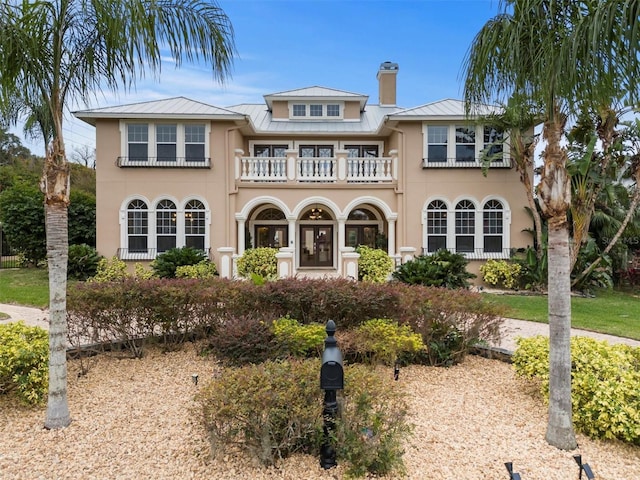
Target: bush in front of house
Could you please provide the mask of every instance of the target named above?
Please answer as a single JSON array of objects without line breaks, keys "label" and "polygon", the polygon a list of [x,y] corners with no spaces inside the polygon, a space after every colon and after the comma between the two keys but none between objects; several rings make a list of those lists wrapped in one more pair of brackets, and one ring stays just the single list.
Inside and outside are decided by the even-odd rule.
[{"label": "bush in front of house", "polygon": [[442,249],[431,255],[421,255],[399,266],[397,270],[393,272],[392,277],[401,282],[413,285],[419,285],[441,287],[452,289],[468,288],[470,284],[468,280],[477,276],[467,271],[468,260],[461,254],[455,253]]},{"label": "bush in front of house", "polygon": [[[640,348],[623,345],[612,345],[607,342],[584,337],[571,337],[573,422],[577,430],[593,438],[618,439],[636,445],[640,445],[640,367]],[[513,357],[513,364],[518,375],[539,380],[543,397],[548,401],[549,391],[549,338],[541,336],[517,339],[517,348]]]},{"label": "bush in front of house", "polygon": [[181,266],[191,265],[195,265],[208,260],[204,251],[188,247],[182,247],[180,248],[172,248],[157,256],[151,263],[151,268],[156,276],[160,278],[176,278],[176,269]]},{"label": "bush in front of house", "polygon": [[176,267],[175,276],[177,278],[184,278],[199,279],[212,278],[218,276],[216,264],[208,260],[204,260],[194,265],[184,265]]},{"label": "bush in front of house", "polygon": [[511,290],[519,288],[521,282],[520,275],[522,268],[521,264],[509,262],[504,260],[498,260],[490,259],[480,267],[480,271],[483,277],[484,282],[492,286],[498,286]]},{"label": "bush in front of house", "polygon": [[84,281],[91,277],[95,276],[97,272],[99,262],[103,257],[99,255],[95,248],[86,244],[81,244],[79,245],[70,245],[68,252],[68,259],[67,274],[69,278]]},{"label": "bush in front of house", "polygon": [[361,255],[358,261],[358,280],[366,282],[377,283],[382,283],[387,281],[394,268],[394,262],[385,250],[376,249],[361,245],[356,248],[356,252]]},{"label": "bush in front of house", "polygon": [[28,404],[35,404],[42,403],[47,396],[48,386],[48,368],[49,350],[48,333],[42,328],[35,326],[27,326],[23,321],[12,323],[0,324],[0,394],[6,394],[14,392],[19,399]]},{"label": "bush in front of house", "polygon": [[[291,360],[269,361],[237,368],[227,368],[217,377],[204,386],[197,398],[204,425],[209,434],[213,455],[218,454],[231,446],[240,448],[264,465],[271,465],[297,452],[316,455],[322,442],[322,420],[323,398],[318,382],[319,359]],[[341,413],[336,420],[335,434],[338,462],[345,462],[347,473],[352,476],[363,476],[367,474],[383,475],[403,472],[402,444],[412,430],[406,422],[407,408],[400,391],[370,368],[360,365],[345,367],[345,389],[340,400]]]},{"label": "bush in front of house", "polygon": [[289,317],[282,317],[272,322],[272,329],[276,340],[289,355],[302,358],[313,356],[319,357],[323,351],[324,340],[326,336],[325,325],[317,323],[313,323],[302,325],[296,320]]},{"label": "bush in front of house", "polygon": [[275,280],[277,277],[277,262],[276,255],[279,249],[267,247],[259,247],[245,250],[242,255],[237,261],[237,266],[238,274],[244,278],[250,278],[256,276],[266,280]]}]

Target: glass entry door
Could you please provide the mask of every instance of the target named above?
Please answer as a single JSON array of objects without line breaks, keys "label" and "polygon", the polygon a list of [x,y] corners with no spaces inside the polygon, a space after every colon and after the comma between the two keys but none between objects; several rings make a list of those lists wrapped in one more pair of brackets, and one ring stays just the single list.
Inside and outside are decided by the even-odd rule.
[{"label": "glass entry door", "polygon": [[315,225],[311,226],[300,226],[300,233],[301,244],[300,257],[300,267],[329,267],[333,266],[333,253],[332,249],[333,229],[332,225],[326,226]]}]

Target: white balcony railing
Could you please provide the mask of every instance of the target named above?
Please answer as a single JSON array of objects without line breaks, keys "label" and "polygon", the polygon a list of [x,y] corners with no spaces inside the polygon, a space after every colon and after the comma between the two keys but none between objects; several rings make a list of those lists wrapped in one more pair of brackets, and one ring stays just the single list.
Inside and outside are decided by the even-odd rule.
[{"label": "white balcony railing", "polygon": [[[435,160],[423,159],[423,169],[432,168],[482,168],[482,163],[478,158],[470,161],[466,160],[458,160],[455,158],[448,158],[441,160]],[[503,158],[505,159],[491,161],[489,168],[511,168],[511,162],[509,158]]]},{"label": "white balcony railing", "polygon": [[286,170],[287,160],[285,157],[241,157],[241,179],[245,181],[276,181],[283,182],[287,180]]},{"label": "white balcony railing", "polygon": [[283,157],[248,157],[242,156],[243,151],[236,151],[236,179],[241,182],[306,182],[329,183],[394,183],[397,179],[397,166],[398,158],[393,150],[391,157],[361,157],[356,158],[339,155],[335,157],[308,157],[298,158],[296,153]]}]

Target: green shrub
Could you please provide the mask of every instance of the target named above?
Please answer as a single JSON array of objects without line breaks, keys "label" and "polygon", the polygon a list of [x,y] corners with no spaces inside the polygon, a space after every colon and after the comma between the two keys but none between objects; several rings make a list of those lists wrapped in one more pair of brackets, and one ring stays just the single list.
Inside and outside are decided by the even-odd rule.
[{"label": "green shrub", "polygon": [[48,334],[43,328],[27,326],[23,321],[0,325],[0,394],[8,393],[15,390],[16,395],[23,401],[30,404],[40,403],[47,397],[48,383],[48,362],[49,352]]},{"label": "green shrub", "polygon": [[160,278],[175,278],[177,266],[194,265],[207,260],[206,255],[202,250],[198,250],[190,247],[183,247],[181,248],[173,248],[157,256],[155,260],[151,264],[151,268],[156,276]]},{"label": "green shrub", "polygon": [[382,283],[387,281],[389,276],[393,272],[394,266],[394,262],[385,250],[375,249],[362,245],[355,250],[361,255],[358,261],[358,280],[375,283]]},{"label": "green shrub", "polygon": [[343,336],[347,343],[345,354],[354,349],[357,360],[369,363],[376,363],[381,362],[387,365],[394,365],[400,358],[405,361],[416,354],[423,353],[425,347],[421,336],[413,332],[409,325],[399,325],[396,321],[388,319],[370,319]]},{"label": "green shrub", "polygon": [[277,262],[276,255],[279,249],[266,247],[262,247],[245,250],[242,256],[238,259],[237,264],[238,274],[244,278],[251,278],[254,274],[267,280],[272,280],[277,278]]},{"label": "green shrub", "polygon": [[483,280],[488,284],[494,286],[500,286],[509,289],[515,289],[519,288],[520,282],[520,274],[522,267],[519,263],[513,263],[502,260],[496,260],[490,259],[480,267],[480,271],[483,276]]},{"label": "green shrub", "polygon": [[[322,440],[322,421],[323,397],[318,382],[320,363],[318,359],[269,361],[236,369],[227,369],[205,386],[197,398],[205,428],[209,432],[214,455],[236,445],[264,464],[269,465],[296,452],[304,452],[316,455]],[[363,476],[368,473],[383,475],[396,471],[402,473],[402,442],[411,431],[405,420],[407,409],[400,390],[393,388],[393,384],[385,381],[375,372],[364,366],[353,366],[345,368],[345,386],[344,395],[340,402],[342,409],[334,430],[339,463],[345,461],[347,473],[353,476]]]},{"label": "green shrub", "polygon": [[[134,272],[133,277],[138,280],[148,280],[155,277],[155,274],[153,270],[144,266],[143,264],[139,263],[134,263]],[[182,267],[177,267],[180,268]]]},{"label": "green shrub", "polygon": [[183,265],[176,268],[175,274],[176,278],[180,278],[203,279],[218,276],[216,265],[208,260],[205,260],[194,265]]},{"label": "green shrub", "polygon": [[421,255],[401,265],[393,274],[393,278],[407,284],[443,287],[452,289],[467,288],[469,285],[468,279],[475,278],[474,274],[468,272],[466,269],[468,262],[462,254],[453,253],[446,250],[440,250],[429,256]]},{"label": "green shrub", "polygon": [[301,325],[297,320],[287,317],[283,317],[273,321],[273,331],[276,342],[282,345],[283,350],[287,351],[290,355],[298,357],[319,356],[322,351],[326,335],[325,326],[321,324],[314,323],[305,325]]},{"label": "green shrub", "polygon": [[126,269],[126,263],[114,256],[110,259],[104,258],[100,259],[97,265],[96,274],[92,277],[87,281],[99,283],[121,281],[125,280],[128,276]]},{"label": "green shrub", "polygon": [[78,245],[73,245],[69,246],[68,255],[68,264],[67,271],[68,277],[82,281],[84,281],[93,276],[97,273],[98,264],[102,258],[98,253],[95,248],[85,244]]},{"label": "green shrub", "polygon": [[[611,345],[607,342],[584,337],[571,338],[573,421],[576,429],[593,438],[619,439],[640,446],[640,363],[640,349],[624,345]],[[541,386],[541,390],[547,402],[549,394],[549,338],[539,336],[525,339],[518,339],[518,347],[512,358],[516,372],[522,376],[539,379]]]}]

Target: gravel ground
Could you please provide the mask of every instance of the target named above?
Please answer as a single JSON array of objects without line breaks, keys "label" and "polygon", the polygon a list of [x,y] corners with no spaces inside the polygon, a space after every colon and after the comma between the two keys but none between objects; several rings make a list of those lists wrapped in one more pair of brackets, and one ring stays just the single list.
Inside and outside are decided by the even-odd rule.
[{"label": "gravel ground", "polygon": [[[167,353],[152,351],[141,360],[119,359],[105,355],[94,358],[89,375],[78,377],[78,360],[69,362],[69,400],[73,421],[67,429],[49,432],[42,427],[45,413],[43,408],[26,408],[0,396],[0,479],[185,479],[339,479],[343,477],[341,465],[329,471],[321,470],[316,456],[295,456],[275,468],[258,468],[237,454],[232,453],[215,460],[211,459],[206,435],[193,412],[193,397],[199,387],[192,384],[192,374],[197,372],[201,381],[215,374],[217,367],[211,360],[198,356],[194,345],[187,345],[182,351]],[[640,478],[640,448],[613,442],[593,441],[578,435],[579,449],[573,452],[563,452],[547,445],[545,441],[546,409],[533,386],[515,377],[511,365],[471,355],[460,365],[448,369],[414,366],[402,369],[399,381],[393,383],[406,392],[416,432],[406,446],[405,461],[409,479],[508,479],[504,462],[511,461],[524,480],[565,480],[578,478],[578,467],[571,456],[579,452],[592,468],[598,480],[636,480]]]}]

